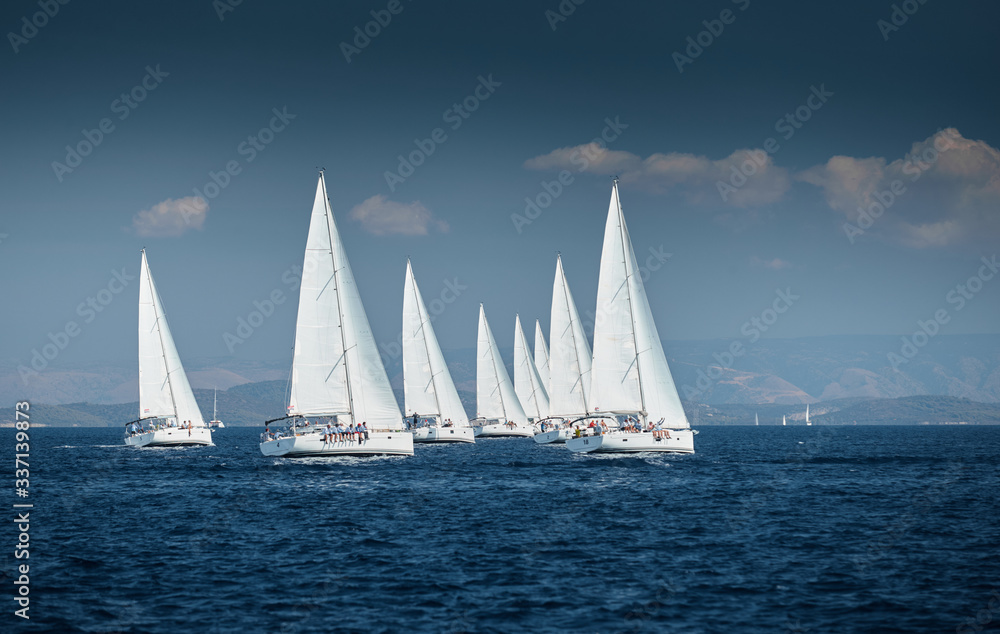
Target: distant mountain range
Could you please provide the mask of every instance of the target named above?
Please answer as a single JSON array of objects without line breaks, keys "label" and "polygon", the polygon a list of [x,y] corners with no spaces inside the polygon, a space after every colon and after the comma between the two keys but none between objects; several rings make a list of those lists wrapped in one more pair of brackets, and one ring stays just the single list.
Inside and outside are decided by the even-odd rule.
[{"label": "distant mountain range", "polygon": [[[983,403],[1000,403],[1000,335],[938,335],[921,347],[904,350],[901,336],[841,336],[782,339],[741,340],[743,355],[730,356],[733,340],[669,341],[664,345],[681,398],[692,405],[692,417],[702,404],[752,418],[753,411],[727,406],[764,406],[794,406],[809,403],[835,406],[839,416],[851,415],[850,399],[896,399],[915,396],[955,396],[949,408],[966,400]],[[129,421],[137,407],[137,374],[135,363],[49,368],[23,382],[13,361],[0,364],[0,407],[9,407],[16,401],[27,399],[50,412],[53,420],[69,421],[73,416],[82,416],[78,424],[100,424],[112,420]],[[189,377],[206,417],[211,413],[211,387],[220,388],[220,417],[248,423],[282,415],[290,360],[268,362],[211,359],[185,361]],[[475,349],[448,350],[445,354],[465,407],[471,414],[475,408]],[[402,403],[401,358],[385,358],[389,378]],[[895,368],[889,353],[898,355]],[[823,408],[813,407],[818,418]],[[510,349],[501,351],[510,360]],[[804,409],[781,407],[789,412]],[[917,353],[909,359],[904,353]]]}]

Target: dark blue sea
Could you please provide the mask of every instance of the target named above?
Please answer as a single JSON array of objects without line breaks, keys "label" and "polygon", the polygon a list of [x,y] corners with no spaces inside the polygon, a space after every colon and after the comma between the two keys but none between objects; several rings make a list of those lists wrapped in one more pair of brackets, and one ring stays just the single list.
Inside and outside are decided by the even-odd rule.
[{"label": "dark blue sea", "polygon": [[[122,446],[119,429],[32,429],[30,469],[30,629],[71,632],[551,632],[970,632],[1000,628],[1000,427],[857,427],[702,427],[693,456],[600,457],[572,455],[562,446],[537,446],[529,439],[486,439],[473,446],[418,446],[413,458],[325,459],[297,460],[263,458],[257,447],[258,429],[228,428],[217,432],[211,448],[139,449]],[[13,615],[14,527],[6,520],[4,632],[24,624]],[[2,430],[9,468],[8,497],[13,503],[13,429]]]}]

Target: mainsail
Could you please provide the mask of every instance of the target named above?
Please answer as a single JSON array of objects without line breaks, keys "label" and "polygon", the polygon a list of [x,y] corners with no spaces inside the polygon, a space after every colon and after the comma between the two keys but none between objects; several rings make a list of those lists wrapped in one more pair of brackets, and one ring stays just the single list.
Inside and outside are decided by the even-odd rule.
[{"label": "mainsail", "polygon": [[511,421],[522,426],[527,425],[527,417],[517,397],[501,357],[492,332],[486,319],[484,308],[481,303],[480,308],[477,349],[477,418],[491,420]]},{"label": "mainsail", "polygon": [[190,422],[193,427],[204,427],[205,423],[190,386],[179,357],[148,264],[144,248],[141,254],[138,340],[139,360],[139,418],[173,417],[179,425]]},{"label": "mainsail", "polygon": [[583,416],[589,413],[592,352],[584,331],[581,319],[569,288],[561,261],[561,256],[557,256],[557,264],[553,290],[550,326],[551,347],[550,352],[550,375],[549,388],[550,416],[573,417]]},{"label": "mainsail", "polygon": [[689,428],[656,328],[619,201],[617,179],[613,186],[603,245],[598,288],[590,403],[595,411],[642,415],[647,420],[657,421],[662,418],[667,428]]},{"label": "mainsail", "polygon": [[297,319],[289,405],[289,415],[314,416],[336,415],[350,422],[366,422],[370,429],[398,429],[401,425],[401,416],[375,343],[343,245],[329,206],[323,173],[319,177],[311,218],[304,260]]},{"label": "mainsail", "polygon": [[537,421],[548,416],[549,406],[549,400],[544,385],[530,353],[527,341],[518,315],[515,319],[514,344],[514,382],[515,392],[528,417]]},{"label": "mainsail", "polygon": [[432,326],[429,315],[414,277],[409,260],[407,264],[404,288],[402,341],[404,393],[406,415],[437,416],[441,422],[450,420],[455,427],[468,427],[468,419],[459,397]]},{"label": "mainsail", "polygon": [[546,343],[540,323],[536,318],[535,328],[534,349],[534,359],[535,365],[541,379],[543,386],[548,393],[550,378],[550,360],[549,349]]}]

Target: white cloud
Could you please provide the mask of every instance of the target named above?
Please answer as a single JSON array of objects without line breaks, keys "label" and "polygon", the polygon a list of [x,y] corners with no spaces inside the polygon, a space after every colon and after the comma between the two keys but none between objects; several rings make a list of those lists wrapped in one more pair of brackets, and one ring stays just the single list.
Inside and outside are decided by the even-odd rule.
[{"label": "white cloud", "polygon": [[[927,248],[960,246],[982,242],[995,242],[1000,236],[1000,151],[983,141],[966,139],[953,127],[913,144],[907,155],[890,162],[881,157],[858,158],[834,155],[827,163],[797,174],[796,179],[820,187],[828,205],[845,216],[848,223],[885,238],[913,248]],[[872,222],[861,223],[861,209],[874,212]]]},{"label": "white cloud", "polygon": [[[730,206],[746,208],[771,204],[781,199],[791,186],[791,178],[787,169],[775,165],[771,156],[762,150],[737,150],[725,158],[715,160],[688,153],[655,153],[644,159],[630,152],[606,150],[595,143],[561,148],[526,161],[524,167],[536,170],[566,170],[607,175],[618,175],[622,184],[635,186],[660,194],[677,193],[692,203],[709,206]],[[719,188],[719,182],[738,185],[723,198]],[[744,171],[751,173],[749,177],[732,179],[749,160],[750,166]]]},{"label": "white cloud", "polygon": [[400,203],[389,200],[382,194],[373,196],[351,209],[348,216],[353,220],[359,222],[365,230],[375,235],[399,234],[404,235],[427,235],[431,229],[446,233],[450,229],[446,222],[433,218],[432,214],[421,202]]},{"label": "white cloud", "polygon": [[187,197],[179,199],[168,199],[156,204],[148,209],[139,211],[133,218],[133,230],[138,236],[147,237],[173,237],[180,236],[189,229],[201,229],[209,208],[208,204],[202,197]]},{"label": "white cloud", "polygon": [[780,270],[789,268],[793,265],[789,262],[776,257],[769,260],[760,258],[756,256],[751,256],[750,261],[751,265],[773,270]]}]

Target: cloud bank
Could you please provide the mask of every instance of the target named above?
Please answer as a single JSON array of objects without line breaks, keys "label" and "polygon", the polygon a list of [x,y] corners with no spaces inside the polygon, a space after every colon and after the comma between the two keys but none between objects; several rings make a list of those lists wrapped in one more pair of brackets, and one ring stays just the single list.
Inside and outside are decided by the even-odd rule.
[{"label": "cloud bank", "polygon": [[432,230],[447,232],[450,226],[445,222],[434,218],[431,212],[421,202],[400,203],[389,200],[382,194],[373,196],[352,208],[348,215],[350,219],[360,223],[365,230],[375,235],[426,235]]},{"label": "cloud bank", "polygon": [[201,197],[194,196],[177,199],[167,199],[135,214],[132,221],[132,228],[135,234],[141,237],[178,237],[190,229],[201,229],[205,220],[209,207],[208,203]]}]

